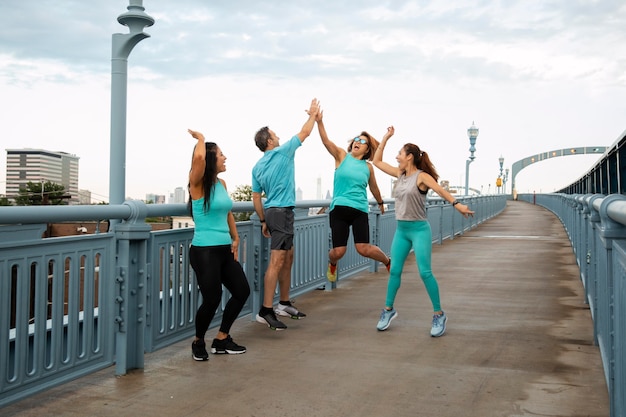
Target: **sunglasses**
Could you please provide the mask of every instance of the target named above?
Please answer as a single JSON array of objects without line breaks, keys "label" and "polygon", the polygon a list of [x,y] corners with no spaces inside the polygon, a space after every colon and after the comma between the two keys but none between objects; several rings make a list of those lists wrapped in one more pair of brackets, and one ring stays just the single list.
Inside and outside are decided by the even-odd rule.
[{"label": "sunglasses", "polygon": [[367,140],[357,137],[355,137],[353,141],[354,142],[358,142],[362,144],[367,144]]}]

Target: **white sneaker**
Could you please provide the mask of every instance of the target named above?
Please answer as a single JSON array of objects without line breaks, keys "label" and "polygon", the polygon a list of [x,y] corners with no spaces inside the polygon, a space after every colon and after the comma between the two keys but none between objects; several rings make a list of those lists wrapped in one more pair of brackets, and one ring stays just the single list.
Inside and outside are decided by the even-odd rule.
[{"label": "white sneaker", "polygon": [[301,312],[292,305],[284,305],[279,303],[274,311],[278,315],[292,318],[293,319],[300,319],[306,317],[306,314]]}]

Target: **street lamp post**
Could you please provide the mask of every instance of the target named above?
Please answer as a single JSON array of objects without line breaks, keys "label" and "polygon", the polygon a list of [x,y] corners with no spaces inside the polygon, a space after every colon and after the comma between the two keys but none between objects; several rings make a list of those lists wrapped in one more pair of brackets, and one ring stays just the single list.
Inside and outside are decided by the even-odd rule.
[{"label": "street lamp post", "polygon": [[505,169],[505,174],[503,182],[504,193],[506,194],[506,183],[508,179],[509,173],[509,168]]},{"label": "street lamp post", "polygon": [[[109,204],[123,204],[125,197],[126,141],[127,80],[128,64],[128,58],[133,48],[142,40],[150,36],[143,32],[144,27],[154,25],[154,19],[145,13],[142,0],[129,0],[128,11],[120,15],[117,20],[130,29],[128,34],[113,33],[112,44],[111,110],[109,197]],[[112,225],[120,222],[117,220],[111,220]]]},{"label": "street lamp post", "polygon": [[[502,182],[503,174],[503,167],[504,159],[502,155],[501,155],[498,160],[499,162],[500,173],[499,174],[500,183]],[[500,188],[500,193],[502,193],[502,188]],[[502,185],[501,183],[500,185]]]},{"label": "street lamp post", "polygon": [[470,149],[469,147],[470,154],[469,158],[466,162],[465,188],[465,195],[469,195],[469,166],[471,162],[475,159],[474,153],[476,150],[475,145],[479,130],[472,121],[472,126],[466,130],[470,141]]}]

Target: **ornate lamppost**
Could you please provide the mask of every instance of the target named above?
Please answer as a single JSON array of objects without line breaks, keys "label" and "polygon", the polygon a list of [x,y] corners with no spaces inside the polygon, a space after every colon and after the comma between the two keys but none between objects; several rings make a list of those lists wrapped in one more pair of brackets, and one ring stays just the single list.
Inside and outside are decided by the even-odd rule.
[{"label": "ornate lamppost", "polygon": [[509,172],[509,168],[505,169],[505,174],[503,180],[503,186],[504,192],[506,195],[506,184],[508,180]]},{"label": "ornate lamppost", "polygon": [[499,174],[498,181],[499,193],[502,193],[502,189],[503,175],[503,167],[504,159],[502,155],[501,155],[498,160],[499,162],[500,173]]},{"label": "ornate lamppost", "polygon": [[[123,204],[125,197],[126,147],[127,72],[128,66],[128,58],[133,48],[142,40],[150,36],[143,32],[143,28],[154,25],[154,19],[145,13],[142,0],[129,0],[128,11],[120,15],[117,19],[119,23],[128,27],[130,33],[126,34],[117,33],[113,34],[112,45],[112,70],[111,93],[111,125],[110,148],[110,171],[109,204]],[[111,223],[118,223],[113,219]]]},{"label": "ornate lamppost", "polygon": [[465,188],[465,195],[469,195],[469,166],[471,162],[475,159],[474,153],[476,150],[475,145],[479,130],[472,121],[472,126],[466,130],[470,141],[470,149],[469,147],[470,154],[469,158],[466,162]]}]

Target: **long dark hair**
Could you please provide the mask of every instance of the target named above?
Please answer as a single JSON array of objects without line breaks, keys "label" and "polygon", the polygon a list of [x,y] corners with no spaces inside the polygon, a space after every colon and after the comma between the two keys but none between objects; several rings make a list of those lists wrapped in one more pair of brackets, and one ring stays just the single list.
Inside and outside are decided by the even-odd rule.
[{"label": "long dark hair", "polygon": [[418,146],[412,143],[408,143],[403,146],[404,151],[407,155],[409,154],[413,155],[413,163],[415,167],[427,173],[433,177],[435,181],[438,181],[439,176],[427,153],[421,150]]},{"label": "long dark hair", "polygon": [[[203,210],[208,213],[210,206],[211,193],[217,181],[217,144],[213,142],[206,142],[205,145],[206,151],[204,175],[202,180],[203,184],[204,197]],[[190,184],[188,183],[189,198],[187,206],[189,213],[193,218],[192,201],[190,190]]]}]

